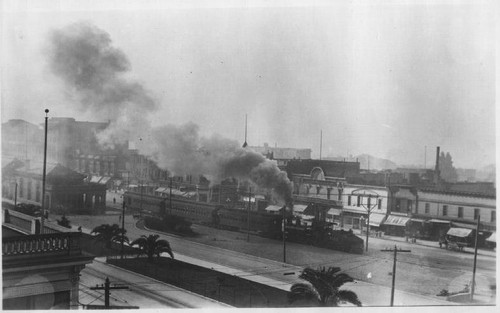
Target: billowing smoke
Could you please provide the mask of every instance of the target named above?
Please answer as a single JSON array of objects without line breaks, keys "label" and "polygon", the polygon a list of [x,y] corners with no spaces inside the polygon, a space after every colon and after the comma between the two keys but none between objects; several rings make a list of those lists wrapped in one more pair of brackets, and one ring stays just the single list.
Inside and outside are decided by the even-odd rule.
[{"label": "billowing smoke", "polygon": [[287,203],[291,200],[291,183],[284,172],[280,171],[275,163],[265,158],[260,154],[247,149],[242,149],[237,142],[215,135],[207,138],[199,136],[199,127],[192,122],[180,126],[168,125],[154,128],[150,127],[149,116],[156,111],[158,106],[153,98],[141,84],[124,79],[124,74],[130,71],[130,63],[124,53],[113,46],[108,33],[88,23],[76,23],[65,28],[53,31],[50,36],[49,63],[52,72],[63,81],[80,110],[90,112],[98,119],[106,118],[112,121],[109,127],[98,135],[99,142],[106,147],[111,147],[115,144],[134,140],[140,152],[156,161],[159,167],[178,175],[204,175],[214,182],[218,182],[225,178],[230,177],[248,181],[261,188],[270,189]]},{"label": "billowing smoke", "polygon": [[223,178],[232,177],[251,182],[260,188],[273,190],[275,194],[287,203],[291,201],[292,185],[285,172],[281,171],[274,162],[267,159],[262,155],[251,150],[241,148],[238,142],[224,138],[218,135],[214,135],[208,138],[199,136],[199,127],[193,123],[189,123],[180,126],[168,125],[152,129],[152,140],[155,145],[148,145],[148,148],[155,147],[150,151],[143,150],[154,159],[161,168],[165,168],[177,174],[205,175],[213,182],[220,182]]},{"label": "billowing smoke", "polygon": [[101,119],[108,119],[113,122],[107,130],[99,135],[100,143],[107,146],[124,142],[140,129],[149,124],[148,116],[157,106],[155,101],[141,84],[125,79],[124,75],[130,71],[130,62],[123,52],[112,46],[109,34],[102,30],[88,23],[80,22],[61,29],[55,30],[51,33],[48,50],[49,54],[49,64],[51,71],[63,81],[71,97],[77,99],[74,102],[81,111],[91,112]]}]

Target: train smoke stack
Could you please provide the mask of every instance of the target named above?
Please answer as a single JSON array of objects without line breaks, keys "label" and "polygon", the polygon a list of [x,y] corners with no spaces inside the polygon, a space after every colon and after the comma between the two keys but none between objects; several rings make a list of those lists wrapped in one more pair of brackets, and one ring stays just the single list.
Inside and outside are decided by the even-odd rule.
[{"label": "train smoke stack", "polygon": [[99,139],[102,144],[109,145],[126,142],[136,130],[143,129],[147,122],[147,115],[157,107],[155,101],[141,84],[127,80],[124,76],[131,68],[129,60],[122,51],[112,46],[112,42],[108,33],[88,23],[79,22],[58,30],[54,30],[50,35],[48,50],[49,54],[49,66],[52,72],[63,81],[68,90],[68,94],[80,111],[91,113],[95,117],[99,119],[103,118],[113,120],[105,132],[99,134]]}]

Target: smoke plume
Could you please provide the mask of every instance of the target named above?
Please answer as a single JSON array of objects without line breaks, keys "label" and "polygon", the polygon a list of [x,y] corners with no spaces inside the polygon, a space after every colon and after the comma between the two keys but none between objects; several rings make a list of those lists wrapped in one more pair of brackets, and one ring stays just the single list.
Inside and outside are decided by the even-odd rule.
[{"label": "smoke plume", "polygon": [[270,189],[287,203],[291,200],[291,184],[285,172],[280,171],[276,164],[260,154],[248,149],[242,149],[236,141],[227,139],[217,135],[202,138],[199,134],[199,128],[194,122],[181,125],[166,125],[154,128],[150,127],[149,115],[157,110],[158,106],[153,98],[142,85],[127,80],[122,76],[131,70],[130,62],[123,52],[113,46],[108,33],[88,23],[76,23],[65,28],[53,31],[50,37],[50,54],[49,65],[53,73],[63,81],[73,97],[77,99],[77,106],[81,110],[93,113],[96,118],[107,118],[112,121],[105,130],[97,134],[100,144],[106,147],[111,147],[118,143],[133,141],[141,153],[152,158],[160,168],[165,169],[177,175],[204,175],[215,183],[230,177],[248,181],[260,188]]},{"label": "smoke plume", "polygon": [[105,118],[113,121],[107,131],[100,134],[99,139],[100,143],[106,146],[112,146],[116,143],[123,143],[131,134],[148,124],[148,116],[157,106],[155,101],[145,88],[139,83],[127,80],[124,76],[131,68],[129,60],[121,50],[113,47],[109,34],[102,30],[86,22],[80,22],[68,26],[62,29],[54,30],[50,35],[48,51],[49,55],[49,66],[52,72],[62,80],[70,95],[76,99],[77,108],[81,111],[90,112],[100,119]]}]

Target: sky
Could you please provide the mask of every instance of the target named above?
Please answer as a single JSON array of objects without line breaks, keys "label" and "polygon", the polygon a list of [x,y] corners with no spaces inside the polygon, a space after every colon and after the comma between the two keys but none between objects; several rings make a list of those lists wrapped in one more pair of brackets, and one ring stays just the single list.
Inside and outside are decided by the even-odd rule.
[{"label": "sky", "polygon": [[[451,154],[456,167],[479,168],[495,162],[496,130],[495,91],[495,21],[493,1],[406,0],[348,1],[117,1],[7,1],[3,3],[2,24],[1,121],[21,118],[38,125],[44,122],[44,109],[49,108],[49,117],[73,117],[78,120],[99,121],[115,120],[126,126],[131,119],[120,119],[119,112],[90,104],[94,98],[83,97],[78,88],[68,82],[68,76],[54,69],[59,63],[53,52],[53,34],[83,23],[109,39],[109,45],[120,54],[124,65],[115,74],[118,81],[138,88],[147,100],[126,113],[139,118],[134,120],[137,125],[159,126],[196,124],[203,136],[218,135],[244,143],[246,114],[248,118],[248,144],[312,149],[313,158],[319,157],[322,132],[322,157],[345,157],[365,153],[406,165],[432,165],[436,146]],[[130,139],[146,137],[139,128]]]}]

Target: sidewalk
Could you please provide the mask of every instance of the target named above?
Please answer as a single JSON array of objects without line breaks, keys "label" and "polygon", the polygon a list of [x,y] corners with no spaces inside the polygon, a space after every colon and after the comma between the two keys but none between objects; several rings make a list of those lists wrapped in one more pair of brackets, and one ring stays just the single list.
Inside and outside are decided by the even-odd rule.
[{"label": "sidewalk", "polygon": [[[414,245],[424,246],[434,248],[441,249],[445,249],[439,247],[439,243],[437,241],[433,241],[420,239],[416,239],[415,243],[410,242],[411,238],[406,239],[406,237],[392,236],[383,234],[382,237],[374,237],[370,233],[369,240],[374,239],[379,239],[389,241],[398,242],[402,242]],[[492,257],[496,257],[496,251],[492,250],[482,249],[484,248],[478,248],[478,255],[482,255]],[[472,247],[464,247],[462,253],[474,254],[475,249]],[[358,230],[354,230],[355,234],[366,240],[366,233],[362,233]]]}]

